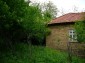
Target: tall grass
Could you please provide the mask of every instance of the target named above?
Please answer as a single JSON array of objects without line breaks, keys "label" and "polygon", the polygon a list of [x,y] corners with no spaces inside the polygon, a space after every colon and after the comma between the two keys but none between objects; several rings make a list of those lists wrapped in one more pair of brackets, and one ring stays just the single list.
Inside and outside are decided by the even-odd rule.
[{"label": "tall grass", "polygon": [[[26,44],[22,44],[24,43],[20,44],[17,44],[14,49],[15,50],[11,50],[4,53],[0,53],[0,63],[69,63],[68,60],[68,54],[64,52],[62,52],[48,48],[41,46],[29,46]],[[85,63],[85,59],[77,58],[78,57],[73,57],[72,59],[72,63]]]}]

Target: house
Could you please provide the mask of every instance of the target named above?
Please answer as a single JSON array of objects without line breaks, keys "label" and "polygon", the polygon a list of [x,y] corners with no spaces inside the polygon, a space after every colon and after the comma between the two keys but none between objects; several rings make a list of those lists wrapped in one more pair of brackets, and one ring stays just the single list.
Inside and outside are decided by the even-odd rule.
[{"label": "house", "polygon": [[52,21],[48,23],[48,28],[49,28],[51,32],[50,35],[47,36],[46,41],[46,46],[52,48],[56,49],[67,50],[67,43],[70,42],[77,42],[77,36],[76,35],[74,26],[75,22],[80,21],[84,20],[83,19],[83,13],[69,13],[67,14],[66,14],[57,18],[53,19]]}]

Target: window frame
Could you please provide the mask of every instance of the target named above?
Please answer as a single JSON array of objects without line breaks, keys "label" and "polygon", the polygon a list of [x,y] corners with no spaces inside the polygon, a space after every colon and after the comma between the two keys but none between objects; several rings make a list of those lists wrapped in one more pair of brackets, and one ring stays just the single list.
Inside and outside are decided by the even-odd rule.
[{"label": "window frame", "polygon": [[69,29],[69,41],[72,42],[77,42],[77,35],[75,30],[73,29]]}]

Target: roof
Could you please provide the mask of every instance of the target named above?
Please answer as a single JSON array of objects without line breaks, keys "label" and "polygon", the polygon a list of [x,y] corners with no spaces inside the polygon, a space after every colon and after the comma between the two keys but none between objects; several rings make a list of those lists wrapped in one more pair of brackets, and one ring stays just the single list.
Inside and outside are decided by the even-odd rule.
[{"label": "roof", "polygon": [[83,15],[82,13],[69,13],[67,14],[66,14],[57,18],[53,19],[50,23],[47,24],[51,24],[64,23],[68,23],[75,22],[80,20],[84,20],[82,19]]}]

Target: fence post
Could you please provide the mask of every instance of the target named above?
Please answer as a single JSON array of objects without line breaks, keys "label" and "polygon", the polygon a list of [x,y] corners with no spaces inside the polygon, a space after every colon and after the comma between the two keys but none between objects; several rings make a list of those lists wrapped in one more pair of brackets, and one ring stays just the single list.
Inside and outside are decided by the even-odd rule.
[{"label": "fence post", "polygon": [[69,63],[72,63],[72,58],[71,51],[70,42],[67,43],[68,53],[68,59]]}]

